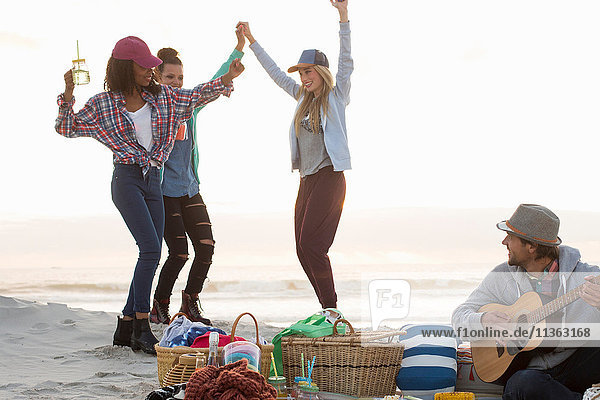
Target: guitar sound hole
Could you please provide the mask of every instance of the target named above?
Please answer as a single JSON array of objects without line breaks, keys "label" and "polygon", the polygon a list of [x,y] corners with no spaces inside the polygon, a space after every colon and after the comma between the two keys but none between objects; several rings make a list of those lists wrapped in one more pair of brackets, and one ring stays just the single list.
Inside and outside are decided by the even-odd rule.
[{"label": "guitar sound hole", "polygon": [[519,324],[525,324],[529,321],[527,321],[527,316],[524,314],[520,314],[517,320],[518,325]]}]

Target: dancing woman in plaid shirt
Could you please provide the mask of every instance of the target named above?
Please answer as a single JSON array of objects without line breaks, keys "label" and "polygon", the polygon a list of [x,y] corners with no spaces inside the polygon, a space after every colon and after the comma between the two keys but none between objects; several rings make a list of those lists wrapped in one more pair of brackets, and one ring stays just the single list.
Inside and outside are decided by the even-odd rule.
[{"label": "dancing woman in plaid shirt", "polygon": [[85,136],[94,138],[109,148],[113,153],[114,171],[111,185],[112,199],[139,247],[139,256],[134,272],[122,318],[118,317],[118,322],[113,341],[115,345],[131,346],[135,350],[155,354],[154,345],[158,341],[150,329],[148,318],[152,280],[160,258],[164,224],[164,212],[159,170],[166,161],[173,146],[178,126],[191,117],[194,108],[202,106],[216,99],[222,94],[229,96],[233,89],[232,80],[241,74],[245,67],[236,59],[223,76],[205,84],[201,84],[192,89],[183,89],[157,84],[153,78],[153,69],[163,61],[152,55],[146,43],[137,37],[129,36],[117,42],[108,63],[105,80],[105,91],[92,97],[79,112],[74,113],[73,80],[71,69],[65,73],[65,92],[58,96],[59,113],[54,127],[58,133],[69,138]]},{"label": "dancing woman in plaid shirt", "polygon": [[[346,185],[343,171],[351,168],[344,111],[350,100],[350,77],[353,71],[353,63],[350,50],[350,29],[347,10],[348,0],[329,1],[338,10],[340,21],[339,27],[340,47],[338,68],[334,82],[326,55],[316,49],[304,50],[297,65],[290,67],[287,72],[299,71],[301,85],[282,71],[253,37],[247,22],[240,22],[252,50],[263,67],[276,84],[297,101],[296,111],[289,132],[292,163],[292,170],[299,169],[300,183],[295,208],[295,228],[296,250],[300,262],[323,308],[336,308],[337,298],[328,251],[333,242],[341,215],[345,197]],[[333,316],[341,314],[336,310],[331,310]]]}]

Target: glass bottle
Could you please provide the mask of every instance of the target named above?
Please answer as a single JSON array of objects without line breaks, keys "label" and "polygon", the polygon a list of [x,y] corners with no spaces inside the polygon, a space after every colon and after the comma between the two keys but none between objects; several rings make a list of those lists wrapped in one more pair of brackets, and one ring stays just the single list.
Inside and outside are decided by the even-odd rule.
[{"label": "glass bottle", "polygon": [[218,352],[219,334],[220,333],[212,331],[214,332],[210,332],[209,337],[209,354],[207,362],[207,365],[212,365],[216,367],[220,366],[219,365],[218,358],[217,350]]},{"label": "glass bottle", "polygon": [[276,389],[277,393],[277,399],[287,399],[287,397],[286,378],[282,376],[270,376],[267,381],[272,386]]},{"label": "glass bottle", "polygon": [[297,398],[299,387],[308,385],[308,379],[304,377],[298,376],[294,378],[294,382],[291,389],[291,394],[293,398]]},{"label": "glass bottle", "polygon": [[320,400],[321,398],[319,395],[319,389],[317,386],[307,385],[303,385],[298,388],[297,396],[296,399],[299,400]]},{"label": "glass bottle", "polygon": [[73,65],[72,69],[73,73],[73,81],[75,85],[84,85],[90,82],[89,70],[86,64],[84,59],[79,57],[79,50],[78,39],[77,41],[77,59],[72,60]]},{"label": "glass bottle", "polygon": [[89,71],[87,67],[84,59],[77,59],[72,61],[73,63],[73,81],[75,85],[84,85],[89,83],[90,81]]}]

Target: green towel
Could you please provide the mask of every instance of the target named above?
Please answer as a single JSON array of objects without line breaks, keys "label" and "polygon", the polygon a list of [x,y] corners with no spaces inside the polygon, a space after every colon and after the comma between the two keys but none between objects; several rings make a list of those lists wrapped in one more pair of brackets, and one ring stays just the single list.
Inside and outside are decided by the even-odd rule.
[{"label": "green towel", "polygon": [[[320,313],[316,313],[305,319],[297,322],[276,335],[272,341],[274,348],[273,353],[277,370],[280,375],[283,373],[281,342],[282,337],[290,335],[300,335],[312,338],[333,335],[333,324],[327,321],[326,317]],[[337,327],[337,332],[340,334],[345,334],[346,330],[346,324],[340,323]],[[270,375],[275,375],[273,365],[271,365]],[[293,380],[294,377],[286,377]]]}]

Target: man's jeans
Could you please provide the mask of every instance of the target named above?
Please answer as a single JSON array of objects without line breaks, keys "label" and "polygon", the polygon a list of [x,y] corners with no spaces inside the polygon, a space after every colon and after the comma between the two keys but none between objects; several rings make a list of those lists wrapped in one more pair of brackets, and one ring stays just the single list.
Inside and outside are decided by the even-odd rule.
[{"label": "man's jeans", "polygon": [[504,388],[503,400],[581,400],[583,392],[592,385],[600,382],[600,348],[590,347],[581,347],[569,358],[557,366],[545,371],[528,369],[517,371],[508,381]]}]

